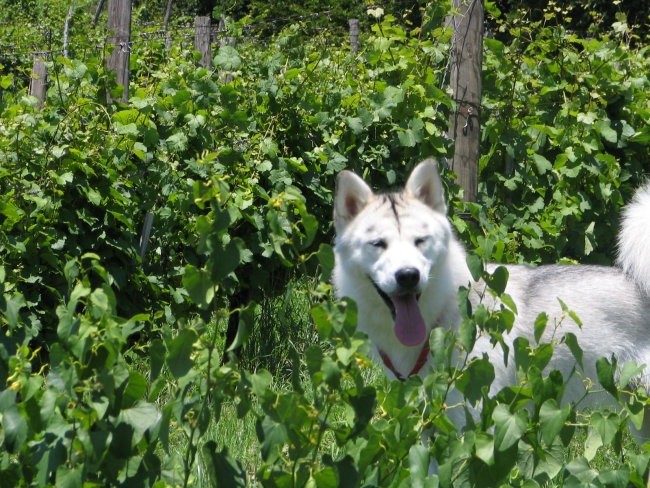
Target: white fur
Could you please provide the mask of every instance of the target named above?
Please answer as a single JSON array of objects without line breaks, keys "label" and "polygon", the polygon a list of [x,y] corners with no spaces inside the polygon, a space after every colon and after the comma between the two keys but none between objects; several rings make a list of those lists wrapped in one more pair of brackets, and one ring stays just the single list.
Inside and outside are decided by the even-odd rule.
[{"label": "white fur", "polygon": [[[405,377],[411,371],[423,346],[405,346],[395,336],[393,318],[388,307],[375,288],[372,281],[387,295],[398,289],[395,272],[407,266],[420,270],[419,306],[428,331],[437,326],[456,328],[460,321],[456,293],[461,286],[474,286],[465,260],[465,251],[455,236],[446,215],[446,206],[441,182],[435,162],[428,160],[415,167],[402,193],[375,194],[362,179],[348,171],[341,172],[337,180],[334,219],[336,229],[334,283],[338,296],[352,298],[357,303],[359,320],[358,328],[366,333],[377,349],[388,355],[397,372]],[[650,184],[638,192],[631,204],[625,209],[620,239],[619,267],[585,266],[507,266],[510,276],[506,291],[514,299],[518,312],[513,330],[505,340],[511,344],[515,337],[523,336],[533,342],[533,325],[539,313],[546,312],[550,318],[545,339],[555,332],[552,324],[561,324],[560,333],[574,332],[584,353],[585,376],[596,379],[595,363],[598,358],[615,354],[621,364],[628,360],[650,365]],[[497,375],[492,387],[493,394],[517,380],[513,360],[504,365],[502,349],[492,347],[484,337],[477,341],[473,354],[488,354]],[[568,348],[558,347],[548,368],[559,369],[567,379],[576,363]],[[565,401],[581,399],[585,390],[581,379],[574,374],[566,389]],[[558,297],[582,320],[582,328],[563,314]],[[647,370],[640,380],[648,383]]]},{"label": "white fur", "polygon": [[617,263],[646,294],[650,297],[650,250],[647,246],[650,242],[650,182],[638,190],[631,204],[626,207],[623,213],[622,225],[619,235],[619,253]]}]

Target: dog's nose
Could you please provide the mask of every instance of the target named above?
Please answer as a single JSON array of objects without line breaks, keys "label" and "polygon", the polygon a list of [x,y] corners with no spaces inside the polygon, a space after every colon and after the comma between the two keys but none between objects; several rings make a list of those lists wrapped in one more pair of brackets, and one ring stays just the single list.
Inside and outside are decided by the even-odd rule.
[{"label": "dog's nose", "polygon": [[406,267],[398,270],[395,274],[395,278],[399,286],[404,289],[411,289],[415,288],[418,284],[420,279],[420,273],[418,269],[414,267]]}]

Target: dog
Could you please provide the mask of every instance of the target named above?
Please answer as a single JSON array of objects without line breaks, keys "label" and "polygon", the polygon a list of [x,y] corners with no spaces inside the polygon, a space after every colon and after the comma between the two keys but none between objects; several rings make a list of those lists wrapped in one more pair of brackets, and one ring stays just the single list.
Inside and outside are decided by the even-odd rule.
[{"label": "dog", "polygon": [[[376,360],[381,363],[389,377],[403,380],[414,375],[424,376],[430,368],[429,334],[434,327],[458,328],[461,321],[458,298],[459,287],[469,287],[474,305],[485,298],[485,285],[474,281],[467,264],[466,251],[458,240],[447,217],[447,205],[437,164],[432,160],[425,160],[415,167],[402,192],[376,193],[355,173],[345,170],[338,174],[334,200],[335,260],[333,283],[338,297],[349,297],[357,303],[359,329],[367,335],[374,346]],[[616,266],[578,265],[505,265],[509,275],[505,291],[513,300],[517,311],[513,327],[505,339],[511,354],[515,337],[523,337],[534,343],[534,323],[540,313],[546,313],[550,324],[559,324],[561,331],[574,333],[583,352],[584,376],[597,380],[596,360],[615,354],[620,365],[629,360],[641,365],[650,365],[650,187],[650,182],[637,191],[633,200],[624,210],[619,240],[619,252]],[[479,335],[472,352],[477,357],[487,355],[496,372],[489,393],[494,394],[508,386],[517,384],[517,371],[513,360],[505,361],[503,349],[493,346],[485,335]],[[559,370],[568,381],[563,399],[566,403],[583,400],[585,389],[583,379],[575,375],[576,359],[566,345],[556,348],[548,369]],[[648,371],[643,371],[637,381],[650,386]],[[548,325],[541,340],[550,340],[554,330]],[[582,324],[567,319],[567,306]],[[462,427],[464,415],[461,411],[453,420]],[[588,396],[596,403],[602,402],[604,394]],[[497,265],[487,265],[488,271],[494,271]],[[643,434],[648,439],[648,427]]]}]

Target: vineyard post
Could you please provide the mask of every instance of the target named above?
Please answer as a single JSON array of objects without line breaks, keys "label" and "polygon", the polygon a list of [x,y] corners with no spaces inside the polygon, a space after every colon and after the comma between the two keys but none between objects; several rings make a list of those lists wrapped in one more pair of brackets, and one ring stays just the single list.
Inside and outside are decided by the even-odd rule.
[{"label": "vineyard post", "polygon": [[[124,87],[120,101],[124,102],[128,101],[129,78],[130,42],[131,0],[109,0],[108,7],[109,14],[108,21],[108,28],[109,38],[113,40],[114,45],[114,49],[107,63],[108,70],[116,73],[116,82]],[[109,100],[113,100],[109,93]]]},{"label": "vineyard post", "polygon": [[456,107],[450,118],[448,135],[454,142],[455,149],[452,168],[457,176],[457,182],[464,191],[464,200],[470,202],[476,201],[478,184],[478,164],[480,153],[480,133],[481,81],[483,25],[484,9],[482,0],[452,0],[451,26],[453,30],[452,49],[450,68],[450,82]]},{"label": "vineyard post", "polygon": [[202,55],[199,63],[202,67],[209,68],[211,65],[211,50],[210,46],[211,36],[211,18],[208,16],[197,16],[195,19],[195,35],[194,48]]},{"label": "vineyard post", "polygon": [[359,40],[359,19],[349,19],[349,34],[351,49],[353,53],[357,53],[359,49],[360,45]]},{"label": "vineyard post", "polygon": [[95,13],[92,21],[90,26],[95,27],[103,9],[104,4],[104,0],[99,0]]},{"label": "vineyard post", "polygon": [[173,0],[168,0],[166,7],[164,21],[164,28],[165,32],[167,32],[169,28],[169,24],[172,10],[173,2]]},{"label": "vineyard post", "polygon": [[154,218],[153,212],[149,211],[145,214],[145,218],[139,242],[139,253],[142,261],[144,262],[153,224]]},{"label": "vineyard post", "polygon": [[47,83],[47,69],[42,54],[36,54],[34,57],[33,65],[29,89],[29,94],[37,98],[39,107],[44,103]]},{"label": "vineyard post", "polygon": [[65,21],[63,35],[63,57],[68,59],[69,30],[70,23],[74,10],[73,6],[70,6],[66,16]]},{"label": "vineyard post", "polygon": [[169,31],[169,24],[172,10],[173,0],[168,0],[166,8],[164,21],[165,43],[165,51],[169,51],[171,47],[171,34]]}]

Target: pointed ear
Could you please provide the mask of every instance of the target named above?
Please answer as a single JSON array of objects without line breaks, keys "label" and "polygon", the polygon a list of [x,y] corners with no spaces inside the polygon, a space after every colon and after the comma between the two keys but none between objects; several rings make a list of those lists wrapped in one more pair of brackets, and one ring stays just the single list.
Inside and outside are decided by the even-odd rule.
[{"label": "pointed ear", "polygon": [[407,194],[418,199],[429,206],[434,210],[441,213],[446,214],[447,210],[443,188],[436,161],[430,158],[423,161],[416,166],[412,172],[406,184],[405,190]]},{"label": "pointed ear", "polygon": [[343,170],[337,176],[334,203],[334,223],[336,232],[341,233],[345,228],[365,207],[373,197],[373,193],[370,187],[361,178],[351,171]]}]

